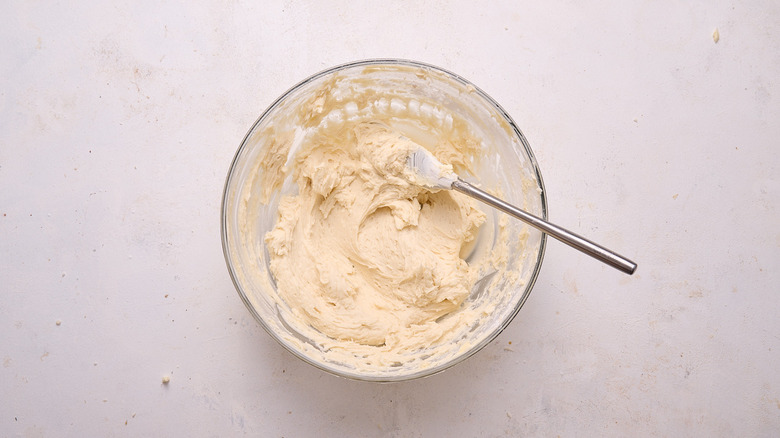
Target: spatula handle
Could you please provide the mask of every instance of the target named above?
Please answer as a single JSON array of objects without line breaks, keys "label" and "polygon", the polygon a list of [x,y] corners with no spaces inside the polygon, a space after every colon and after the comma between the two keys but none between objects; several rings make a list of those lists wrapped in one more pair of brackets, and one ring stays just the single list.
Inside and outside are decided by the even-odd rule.
[{"label": "spatula handle", "polygon": [[629,275],[633,274],[637,266],[634,262],[585,238],[524,211],[508,203],[485,192],[462,180],[458,179],[451,185],[453,189],[479,200],[506,213],[563,242]]}]

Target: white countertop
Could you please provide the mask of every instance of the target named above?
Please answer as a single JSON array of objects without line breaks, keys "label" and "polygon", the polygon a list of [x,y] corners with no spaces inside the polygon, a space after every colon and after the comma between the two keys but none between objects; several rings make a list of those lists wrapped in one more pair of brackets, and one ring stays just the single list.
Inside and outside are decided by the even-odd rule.
[{"label": "white countertop", "polygon": [[[15,1],[5,6],[0,23],[0,395],[0,436],[400,436],[776,436],[780,427],[780,66],[780,8],[777,2],[610,2],[586,5],[568,2],[400,2],[84,2],[49,4]],[[624,275],[551,240],[539,280],[528,302],[505,332],[479,354],[442,374],[409,383],[378,385],[336,378],[299,361],[270,338],[244,308],[227,273],[220,244],[219,209],[224,177],[242,137],[262,111],[293,84],[319,70],[351,60],[396,56],[434,64],[462,75],[490,94],[511,114],[536,153],[546,185],[551,219],[637,261],[636,275]]]}]

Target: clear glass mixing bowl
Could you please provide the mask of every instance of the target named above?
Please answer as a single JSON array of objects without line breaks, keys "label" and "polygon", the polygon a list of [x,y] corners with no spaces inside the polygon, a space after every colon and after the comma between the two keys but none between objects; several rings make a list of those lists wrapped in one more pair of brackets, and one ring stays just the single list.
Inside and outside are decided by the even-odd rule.
[{"label": "clear glass mixing bowl", "polygon": [[463,306],[481,310],[483,316],[448,338],[440,345],[409,353],[408,361],[382,366],[365,366],[372,361],[364,356],[352,358],[364,365],[355,366],[348,351],[327,347],[322,334],[300,323],[276,292],[274,279],[268,268],[269,257],[263,239],[265,233],[273,228],[280,196],[297,191],[290,178],[279,186],[264,185],[263,174],[271,161],[279,165],[295,162],[284,157],[268,155],[270,145],[281,135],[300,135],[333,115],[307,111],[306,106],[317,106],[319,99],[329,99],[339,117],[360,110],[352,97],[360,93],[363,104],[375,96],[384,98],[389,112],[399,105],[405,109],[394,120],[397,128],[407,136],[423,144],[431,134],[420,120],[424,111],[429,123],[444,124],[463,121],[479,143],[479,153],[473,158],[475,175],[461,175],[535,215],[547,219],[547,209],[541,174],[528,142],[507,113],[492,98],[460,76],[431,65],[411,61],[382,59],[355,62],[331,68],[307,78],[282,95],[258,118],[240,145],[230,167],[223,194],[221,225],[223,250],[230,275],[243,302],[264,329],[283,346],[305,362],[336,375],[366,381],[401,381],[434,374],[470,357],[494,339],[512,320],[529,296],[541,267],[545,246],[545,235],[486,206],[480,206],[487,215],[474,248],[466,259],[470,263],[479,257],[491,257],[498,251],[506,251],[504,268],[483,272]]}]

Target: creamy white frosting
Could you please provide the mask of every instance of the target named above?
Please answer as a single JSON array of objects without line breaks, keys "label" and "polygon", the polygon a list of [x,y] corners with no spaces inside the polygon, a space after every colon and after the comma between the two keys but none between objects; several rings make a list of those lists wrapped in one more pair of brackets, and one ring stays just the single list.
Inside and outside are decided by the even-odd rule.
[{"label": "creamy white frosting", "polygon": [[485,217],[472,200],[459,193],[421,187],[405,162],[419,146],[398,132],[379,122],[360,122],[346,126],[340,139],[321,138],[306,145],[296,159],[298,193],[280,199],[276,226],[264,236],[270,255],[270,268],[275,278],[279,294],[302,320],[333,339],[380,347],[390,352],[428,347],[440,337],[449,324],[438,324],[438,319],[459,309],[477,278],[479,272],[460,257],[463,249],[473,242]]},{"label": "creamy white frosting", "polygon": [[234,277],[251,309],[279,341],[305,360],[344,375],[380,380],[403,376],[423,375],[483,346],[515,310],[538,253],[538,235],[527,249],[528,228],[458,193],[425,189],[410,183],[402,158],[411,146],[406,138],[428,150],[451,171],[529,210],[539,212],[538,189],[530,162],[514,152],[520,145],[511,126],[471,88],[441,73],[404,66],[367,67],[327,76],[307,84],[279,103],[272,115],[261,119],[245,141],[249,145],[238,159],[228,194],[227,247],[235,268]]}]

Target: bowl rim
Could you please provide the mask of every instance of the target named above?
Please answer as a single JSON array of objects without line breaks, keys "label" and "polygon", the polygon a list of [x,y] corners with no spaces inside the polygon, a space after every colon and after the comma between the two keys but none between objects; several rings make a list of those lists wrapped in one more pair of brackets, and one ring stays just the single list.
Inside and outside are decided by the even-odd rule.
[{"label": "bowl rim", "polygon": [[239,158],[248,146],[247,142],[261,122],[266,119],[279,104],[301,87],[324,76],[351,68],[381,65],[414,67],[438,72],[464,85],[472,87],[477,94],[495,108],[509,125],[522,146],[529,159],[540,188],[541,218],[547,220],[548,212],[546,192],[540,169],[529,143],[514,121],[501,105],[476,85],[457,74],[432,64],[407,59],[391,58],[373,58],[353,61],[333,66],[320,71],[300,81],[285,91],[267,107],[249,128],[234,155],[227,173],[223,190],[220,212],[220,225],[223,254],[232,282],[243,303],[263,329],[285,349],[304,362],[332,375],[362,381],[387,383],[413,380],[437,374],[458,364],[473,356],[500,335],[517,315],[529,297],[535,285],[542,267],[546,248],[547,234],[541,234],[537,259],[522,296],[511,313],[504,319],[498,327],[481,341],[472,346],[467,352],[435,367],[425,369],[406,375],[387,375],[373,376],[331,368],[322,363],[314,361],[286,342],[267,324],[254,308],[238,280],[230,255],[227,214],[228,210],[228,193]]}]

